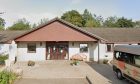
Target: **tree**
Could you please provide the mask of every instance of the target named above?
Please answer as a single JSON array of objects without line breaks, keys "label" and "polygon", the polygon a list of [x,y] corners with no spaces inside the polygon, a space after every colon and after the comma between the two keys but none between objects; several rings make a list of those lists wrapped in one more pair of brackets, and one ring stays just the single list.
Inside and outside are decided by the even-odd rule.
[{"label": "tree", "polygon": [[[86,9],[85,8],[83,15],[82,14],[83,20],[83,26],[86,27],[99,27],[100,25],[100,23],[97,17],[93,17],[91,13]],[[95,14],[95,16],[96,16],[96,15]]]},{"label": "tree", "polygon": [[47,23],[48,22],[48,18],[44,18],[42,19],[37,23],[32,24],[31,27],[31,28],[35,28],[41,25],[43,25]]},{"label": "tree", "polygon": [[132,19],[129,19],[122,17],[118,19],[116,23],[118,28],[119,27],[125,28],[124,27],[128,28],[132,27],[130,28],[134,27],[134,21],[133,23]]},{"label": "tree", "polygon": [[96,17],[96,22],[98,27],[99,27],[103,26],[103,22],[104,20],[102,16],[96,16],[95,19]]},{"label": "tree", "polygon": [[7,28],[10,30],[27,30],[31,29],[31,26],[29,22],[24,18],[22,19],[20,19],[14,23],[11,27]]},{"label": "tree", "polygon": [[135,24],[134,28],[135,27],[136,28],[140,28],[140,21],[136,21]]},{"label": "tree", "polygon": [[4,19],[0,17],[0,30],[4,30],[5,24],[5,20]]},{"label": "tree", "polygon": [[61,20],[62,19],[71,23],[79,27],[80,27],[84,26],[82,24],[83,20],[81,15],[80,15],[78,11],[74,10],[70,11],[69,11],[65,13],[61,16]]},{"label": "tree", "polygon": [[38,26],[36,25],[38,24],[34,23],[31,28],[36,28]]},{"label": "tree", "polygon": [[117,27],[117,24],[116,23],[118,19],[116,16],[112,17],[113,16],[109,17],[103,22],[103,26],[106,27]]},{"label": "tree", "polygon": [[38,24],[38,26],[41,25],[46,24],[48,22],[48,18],[43,18],[43,20],[42,18]]},{"label": "tree", "polygon": [[0,26],[0,30],[4,30],[6,29],[2,26]]}]

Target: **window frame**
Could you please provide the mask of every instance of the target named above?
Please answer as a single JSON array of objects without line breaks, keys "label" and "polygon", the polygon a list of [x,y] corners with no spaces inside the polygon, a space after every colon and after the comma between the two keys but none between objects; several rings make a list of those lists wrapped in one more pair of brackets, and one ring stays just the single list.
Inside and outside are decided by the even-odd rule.
[{"label": "window frame", "polygon": [[[30,53],[36,53],[36,47],[36,43],[28,43],[27,46],[27,52]],[[29,48],[34,47],[35,49],[34,48],[33,50]]]},{"label": "window frame", "polygon": [[[81,43],[79,44],[79,49],[80,53],[88,53],[89,49],[88,43]],[[86,51],[81,51],[81,46],[80,45],[85,45],[86,44],[87,46],[87,47]]]},{"label": "window frame", "polygon": [[[137,56],[140,57],[140,56],[137,55],[134,55],[135,66],[140,67],[140,65],[136,64],[136,58]],[[140,59],[139,59],[139,60],[140,60]]]},{"label": "window frame", "polygon": [[[140,68],[140,65],[136,65],[135,57],[137,56],[137,55],[124,52],[118,51],[114,51],[114,57],[117,61],[121,61],[125,63],[133,66],[138,67]],[[122,57],[124,58],[120,59],[116,58],[116,52],[118,52],[122,54],[124,54],[122,53],[128,54],[133,56],[128,56],[129,60],[129,61],[125,59],[127,58]],[[130,62],[130,57],[132,57],[131,61]],[[132,61],[133,58],[133,63]]]},{"label": "window frame", "polygon": [[[113,48],[114,44],[106,44],[106,52],[113,52]],[[108,51],[108,45],[112,46],[110,47],[110,51]]]}]

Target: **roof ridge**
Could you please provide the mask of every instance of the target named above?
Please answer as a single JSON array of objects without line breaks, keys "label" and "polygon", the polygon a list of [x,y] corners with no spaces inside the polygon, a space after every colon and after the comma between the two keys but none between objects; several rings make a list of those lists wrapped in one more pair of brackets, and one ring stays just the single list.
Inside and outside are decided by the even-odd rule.
[{"label": "roof ridge", "polygon": [[49,21],[39,26],[32,30],[21,35],[16,37],[15,39],[19,38],[20,37],[28,34],[41,28],[55,21],[57,21],[62,22],[62,23],[67,25],[82,32],[87,34],[98,39],[100,39],[106,41],[106,40],[94,34],[91,34],[91,33],[87,31],[82,29],[82,28],[76,26],[71,23],[57,17],[53,18],[55,19],[52,19]]}]

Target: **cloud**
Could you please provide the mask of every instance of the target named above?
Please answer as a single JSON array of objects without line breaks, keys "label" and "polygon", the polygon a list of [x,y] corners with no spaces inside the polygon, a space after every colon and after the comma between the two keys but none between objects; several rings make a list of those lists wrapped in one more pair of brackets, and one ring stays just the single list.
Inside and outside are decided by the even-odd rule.
[{"label": "cloud", "polygon": [[[0,0],[1,4],[0,2],[0,13],[1,11],[6,13],[2,15],[0,15],[0,18],[1,16],[4,20],[5,18],[6,23],[6,27],[11,26],[14,22],[18,20],[18,19],[25,18],[32,24],[34,23],[38,23],[41,19],[46,18],[51,19],[57,16],[59,16],[59,14],[58,13],[54,13],[55,10],[51,10],[51,11],[47,9],[48,7],[49,6],[45,6],[45,8],[43,5],[43,8],[38,5],[39,6],[31,5],[33,6],[29,5],[30,3],[26,5],[24,4],[28,2],[27,1],[21,0],[16,0],[12,1],[6,0]],[[50,7],[49,7],[50,10],[52,8]],[[33,3],[35,4],[34,1]]]},{"label": "cloud", "polygon": [[6,27],[10,26],[16,21],[19,19],[25,18],[26,20],[27,18],[27,22],[28,21],[32,24],[37,23],[42,19],[44,18],[51,19],[57,16],[57,15],[52,14],[52,13],[45,12],[43,13],[37,13],[39,14],[31,13],[22,14],[24,13],[20,14],[22,13],[5,13],[4,15],[0,16],[5,19],[6,23]]},{"label": "cloud", "polygon": [[82,2],[82,0],[71,0],[72,2],[72,4],[78,4]]},{"label": "cloud", "polygon": [[51,19],[55,17],[56,17],[58,16],[51,13],[45,12],[44,13],[36,14],[35,13],[29,14],[20,14],[19,13],[18,18],[26,18],[29,22],[33,23],[37,23],[42,19],[44,18]]}]

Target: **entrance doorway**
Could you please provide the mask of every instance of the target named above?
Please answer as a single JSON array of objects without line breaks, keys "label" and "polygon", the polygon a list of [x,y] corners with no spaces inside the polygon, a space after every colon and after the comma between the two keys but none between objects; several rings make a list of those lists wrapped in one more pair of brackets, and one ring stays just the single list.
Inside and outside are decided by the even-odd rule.
[{"label": "entrance doorway", "polygon": [[68,42],[46,42],[46,59],[49,60],[63,60],[68,59]]}]

